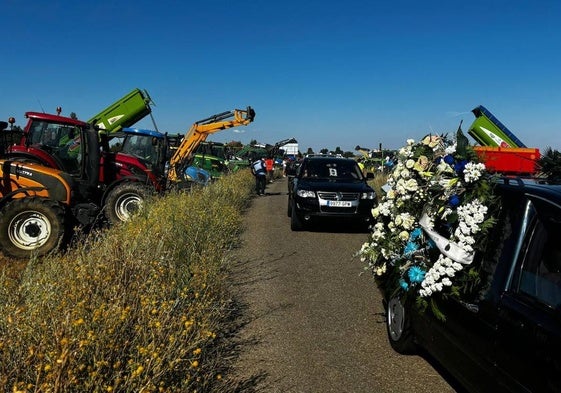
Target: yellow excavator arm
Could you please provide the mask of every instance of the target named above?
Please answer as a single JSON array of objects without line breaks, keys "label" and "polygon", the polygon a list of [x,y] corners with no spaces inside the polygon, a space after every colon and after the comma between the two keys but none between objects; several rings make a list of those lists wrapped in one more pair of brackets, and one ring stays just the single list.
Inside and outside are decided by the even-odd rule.
[{"label": "yellow excavator arm", "polygon": [[245,126],[249,124],[254,120],[255,112],[249,105],[246,110],[235,109],[235,110],[220,113],[194,123],[171,158],[169,164],[168,181],[175,182],[181,180],[180,175],[185,168],[188,167],[193,160],[194,153],[201,142],[205,141],[208,136],[213,133],[230,128],[240,126]]}]

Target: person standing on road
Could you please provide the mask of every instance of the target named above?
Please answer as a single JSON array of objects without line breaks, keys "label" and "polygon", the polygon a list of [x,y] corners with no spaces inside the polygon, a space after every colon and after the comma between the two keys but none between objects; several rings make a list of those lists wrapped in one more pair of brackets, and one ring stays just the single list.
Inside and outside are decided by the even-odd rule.
[{"label": "person standing on road", "polygon": [[256,182],[256,193],[259,195],[265,195],[266,179],[267,172],[265,164],[265,158],[260,158],[252,163],[251,168],[252,174],[254,175]]},{"label": "person standing on road", "polygon": [[273,182],[274,172],[273,174],[274,168],[274,160],[272,157],[268,157],[270,158],[265,159],[265,163],[267,176],[268,182],[271,183]]}]

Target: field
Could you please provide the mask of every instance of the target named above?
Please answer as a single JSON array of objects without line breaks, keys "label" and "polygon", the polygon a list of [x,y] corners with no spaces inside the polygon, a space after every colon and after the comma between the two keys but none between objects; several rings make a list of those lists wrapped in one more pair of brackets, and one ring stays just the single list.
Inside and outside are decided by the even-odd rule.
[{"label": "field", "polygon": [[227,391],[222,381],[221,347],[228,329],[230,311],[224,285],[224,259],[228,251],[237,246],[242,223],[242,215],[249,203],[253,187],[253,179],[249,171],[241,171],[214,184],[187,194],[173,194],[152,203],[130,222],[92,236],[80,238],[68,252],[28,261],[2,260],[0,299],[0,385],[13,392],[82,392],[87,391],[152,392]]}]

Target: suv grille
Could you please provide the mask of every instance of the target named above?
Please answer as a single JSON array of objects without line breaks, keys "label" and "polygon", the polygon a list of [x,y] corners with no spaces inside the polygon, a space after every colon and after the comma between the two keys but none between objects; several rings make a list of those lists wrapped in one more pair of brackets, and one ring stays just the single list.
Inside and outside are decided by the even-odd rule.
[{"label": "suv grille", "polygon": [[358,200],[360,194],[356,193],[350,193],[330,192],[318,191],[317,193],[319,197],[320,198],[324,200],[337,201],[354,201]]},{"label": "suv grille", "polygon": [[[352,214],[356,213],[358,207],[359,193],[341,192],[335,192],[319,191],[317,192],[320,202],[320,212],[331,213]],[[333,206],[325,205],[331,202],[338,203],[344,203],[349,206]]]}]

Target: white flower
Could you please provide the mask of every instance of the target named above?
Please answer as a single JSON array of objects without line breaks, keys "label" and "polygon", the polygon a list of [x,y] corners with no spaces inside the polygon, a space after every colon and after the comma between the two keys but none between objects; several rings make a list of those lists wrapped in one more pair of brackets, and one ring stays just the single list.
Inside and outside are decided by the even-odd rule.
[{"label": "white flower", "polygon": [[413,152],[412,154],[411,146],[407,146],[401,148],[398,153],[399,155],[404,157],[408,157],[412,156]]},{"label": "white flower", "polygon": [[396,194],[401,195],[405,194],[406,193],[405,180],[403,179],[399,179],[397,182],[395,189]]},{"label": "white flower", "polygon": [[359,252],[362,253],[367,250],[370,246],[370,243],[366,242],[361,246],[361,248]]},{"label": "white flower", "polygon": [[448,164],[442,160],[438,165],[437,167],[437,171],[440,173],[453,173],[454,171],[452,167]]},{"label": "white flower", "polygon": [[485,164],[481,163],[476,163],[470,162],[465,165],[464,172],[464,178],[467,184],[476,181],[480,178],[482,173],[485,169]]},{"label": "white flower", "polygon": [[409,230],[413,229],[413,226],[415,222],[415,217],[409,213],[407,211],[406,213],[402,213],[399,215],[400,219],[401,226],[406,229]]},{"label": "white flower", "polygon": [[445,149],[445,154],[450,155],[454,154],[456,152],[457,144],[452,144],[454,145],[447,146]]},{"label": "white flower", "polygon": [[407,241],[409,237],[409,232],[405,231],[401,231],[398,236],[400,240],[405,241]]},{"label": "white flower", "polygon": [[378,241],[383,239],[385,238],[385,234],[384,232],[379,230],[375,230],[372,234],[372,238],[374,241]]},{"label": "white flower", "polygon": [[418,189],[418,184],[416,180],[414,179],[410,179],[405,183],[405,187],[407,191],[412,192],[416,192]]},{"label": "white flower", "polygon": [[415,166],[415,160],[411,159],[408,159],[405,164],[406,168],[411,169]]},{"label": "white flower", "polygon": [[386,216],[389,216],[391,213],[391,207],[392,203],[390,201],[386,201],[379,204],[378,207],[379,214]]},{"label": "white flower", "polygon": [[415,140],[413,139],[407,139],[406,143],[408,144],[406,145],[412,146],[415,142]]}]

